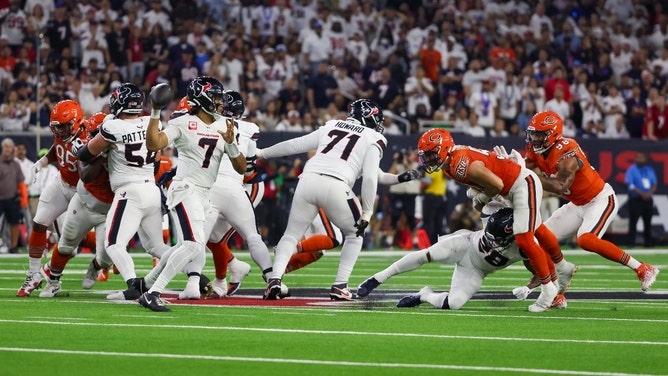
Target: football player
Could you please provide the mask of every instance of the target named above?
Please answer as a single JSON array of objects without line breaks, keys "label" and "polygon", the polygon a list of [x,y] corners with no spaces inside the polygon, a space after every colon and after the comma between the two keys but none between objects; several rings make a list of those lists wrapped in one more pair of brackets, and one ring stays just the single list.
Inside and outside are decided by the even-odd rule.
[{"label": "football player", "polygon": [[[437,243],[425,249],[410,253],[364,281],[358,288],[357,293],[358,297],[365,297],[381,284],[396,275],[414,270],[427,263],[436,262],[456,265],[452,275],[450,288],[448,292],[437,293],[427,286],[423,287],[417,294],[405,297],[398,302],[397,307],[414,307],[424,302],[428,302],[436,308],[458,310],[481,288],[484,278],[491,274],[525,258],[514,241],[515,236],[512,230],[514,223],[513,216],[514,210],[505,206],[500,208],[496,205],[482,207],[483,213],[490,214],[483,230],[473,231],[464,229],[448,235],[440,237]],[[552,308],[566,308],[565,305],[551,305]]]},{"label": "football player", "polygon": [[[363,236],[372,214],[377,188],[379,162],[387,143],[383,134],[383,111],[373,102],[363,98],[351,103],[346,121],[331,120],[321,127],[307,135],[282,142],[265,149],[258,149],[257,158],[272,158],[306,152],[317,148],[316,154],[307,161],[296,188],[286,230],[276,247],[272,278],[268,282],[263,298],[269,300],[276,299],[281,292],[281,280],[291,256],[295,253],[297,244],[321,208],[326,212],[334,224],[341,229],[345,238],[342,249],[338,272],[329,294],[332,299],[353,299],[348,286],[349,278],[362,246]],[[361,202],[351,188],[359,176],[363,176]]]},{"label": "football player", "polygon": [[532,312],[543,312],[549,308],[560,289],[559,285],[553,282],[557,282],[557,273],[566,280],[566,273],[556,269],[545,253],[561,256],[561,250],[555,236],[542,224],[539,211],[542,189],[540,181],[534,172],[519,165],[508,158],[500,157],[494,152],[461,145],[456,146],[449,132],[443,129],[431,129],[421,136],[418,143],[418,153],[421,164],[428,174],[442,169],[449,178],[476,189],[474,201],[485,203],[498,194],[511,201],[515,219],[513,229],[518,246],[526,253],[532,266],[541,282],[541,293],[536,301],[527,308]]},{"label": "football player", "polygon": [[[47,285],[40,293],[39,297],[54,297],[61,291],[60,277],[69,259],[74,256],[75,249],[88,234],[91,229],[95,229],[96,237],[96,256],[90,264],[83,282],[84,289],[90,289],[97,280],[98,270],[111,265],[112,263],[104,248],[104,225],[107,213],[113,200],[114,195],[109,183],[109,175],[106,169],[106,156],[100,156],[89,163],[79,162],[79,167],[80,180],[77,185],[76,192],[68,206],[65,219],[62,227],[60,240],[54,248],[51,260],[42,267],[42,274],[48,276]],[[99,127],[107,115],[103,113],[96,113],[84,122],[89,141],[99,132]]]},{"label": "football player", "polygon": [[567,239],[576,234],[578,246],[587,251],[596,253],[607,259],[633,269],[641,283],[641,290],[646,291],[653,284],[659,272],[658,268],[646,263],[642,263],[612,243],[601,238],[618,212],[619,205],[615,192],[609,184],[604,181],[589,162],[585,154],[575,140],[563,137],[563,121],[559,115],[551,111],[538,112],[531,119],[526,132],[526,167],[532,169],[537,168],[540,172],[540,181],[545,190],[562,196],[570,202],[556,210],[545,224],[559,239]]},{"label": "football player", "polygon": [[[29,258],[29,269],[25,280],[21,288],[17,291],[16,296],[21,297],[26,297],[43,284],[43,277],[40,271],[45,272],[41,265],[41,260],[47,247],[47,228],[57,218],[67,210],[68,204],[76,192],[76,187],[79,177],[77,158],[72,150],[74,141],[81,143],[86,137],[83,114],[80,105],[72,100],[63,100],[55,104],[50,115],[50,128],[54,135],[54,142],[48,153],[33,165],[31,170],[33,182],[35,181],[38,173],[51,163],[57,162],[59,171],[59,178],[46,187],[40,196],[38,207],[33,222],[33,229],[30,235],[28,244]],[[47,269],[46,277],[49,277]]]},{"label": "football player", "polygon": [[108,166],[110,186],[114,193],[114,198],[106,219],[105,247],[108,255],[128,285],[126,290],[109,294],[108,299],[134,300],[138,298],[145,289],[144,280],[136,275],[133,259],[127,251],[128,243],[140,229],[146,234],[144,246],[149,254],[159,258],[169,247],[162,242],[162,218],[160,193],[154,179],[154,171],[156,160],[156,151],[148,149],[146,140],[150,118],[142,115],[143,110],[144,94],[135,84],[124,83],[115,89],[110,98],[110,109],[113,117],[104,121],[98,134],[76,151],[81,162],[88,162],[108,150]]},{"label": "football player", "polygon": [[[172,100],[163,95],[167,85],[158,85],[152,88],[150,95],[153,109],[147,132],[147,143],[149,150],[158,151],[173,142],[179,153],[179,166],[168,191],[166,204],[174,220],[179,240],[177,245],[164,255],[158,264],[145,278],[150,289],[139,298],[139,304],[154,311],[167,312],[171,310],[165,306],[160,296],[174,276],[188,264],[200,262],[204,265],[206,240],[205,229],[206,214],[209,204],[210,190],[217,177],[222,158],[229,158],[235,171],[242,175],[246,170],[246,158],[239,150],[236,140],[236,134],[233,119],[221,116],[224,103],[223,85],[216,78],[201,76],[192,80],[187,89],[188,101],[191,107],[189,114],[172,119],[164,131],[159,130],[160,110]],[[199,283],[199,276],[192,273],[201,273],[201,270],[189,273],[188,284]]]}]

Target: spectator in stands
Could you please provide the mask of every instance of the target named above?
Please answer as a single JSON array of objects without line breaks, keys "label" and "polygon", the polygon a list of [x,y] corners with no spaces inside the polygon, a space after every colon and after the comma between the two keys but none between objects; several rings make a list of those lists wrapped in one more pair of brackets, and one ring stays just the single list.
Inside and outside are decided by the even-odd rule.
[{"label": "spectator in stands", "polygon": [[471,93],[468,103],[467,103],[472,112],[476,113],[478,122],[477,123],[482,127],[486,129],[491,129],[495,118],[498,114],[499,108],[497,98],[493,91],[493,82],[488,79],[484,79],[482,83],[482,87],[480,91]]},{"label": "spectator in stands", "polygon": [[[7,94],[5,102],[0,107],[0,129],[5,132],[20,131],[27,130],[28,122],[30,118],[30,110],[25,100],[21,100],[17,91],[16,90],[12,90]],[[13,142],[12,144],[12,153],[13,151]]]},{"label": "spectator in stands", "polygon": [[668,138],[668,127],[666,124],[666,119],[668,119],[668,106],[666,106],[666,99],[664,95],[657,95],[654,100],[653,103],[646,113],[645,121],[643,127],[643,138],[654,141],[660,140]]},{"label": "spectator in stands", "polygon": [[506,63],[506,76],[507,78],[505,83],[497,83],[495,90],[496,91],[496,95],[499,99],[499,115],[506,125],[507,130],[515,120],[519,112],[521,97],[521,89],[516,85],[517,79],[514,73],[514,66],[510,63]]},{"label": "spectator in stands", "polygon": [[149,10],[143,14],[142,19],[141,28],[145,30],[150,30],[156,24],[160,24],[163,29],[167,32],[170,32],[172,29],[172,23],[169,18],[169,11],[163,8],[163,4],[161,0],[150,0],[150,10]]},{"label": "spectator in stands", "polygon": [[447,65],[440,73],[440,87],[443,98],[448,98],[452,94],[459,100],[463,100],[464,96],[464,91],[462,83],[464,71],[458,67],[458,61],[456,56],[449,56],[447,60]]},{"label": "spectator in stands", "polygon": [[482,84],[486,77],[481,70],[481,64],[479,60],[475,59],[469,63],[469,68],[463,75],[462,80],[462,84],[465,96],[465,100],[468,101],[472,94],[472,93],[479,92],[482,88]]},{"label": "spectator in stands", "polygon": [[151,30],[149,35],[144,42],[144,51],[146,59],[146,65],[145,70],[149,72],[156,68],[161,61],[163,61],[169,57],[169,51],[167,39],[160,24],[155,24]]},{"label": "spectator in stands", "polygon": [[325,111],[329,103],[333,101],[334,97],[339,91],[336,79],[332,76],[327,62],[324,61],[319,63],[316,74],[310,79],[307,86],[306,97],[307,102],[310,111],[314,116],[319,117],[321,113]]},{"label": "spectator in stands", "polygon": [[113,63],[124,78],[128,78],[128,51],[130,48],[130,29],[129,29],[123,25],[122,19],[116,18],[112,24],[112,29],[105,36],[108,48],[110,60]]},{"label": "spectator in stands", "polygon": [[626,107],[624,99],[619,93],[619,91],[616,85],[607,85],[608,95],[603,97],[602,102],[602,111],[605,128],[605,133],[611,136],[617,133],[618,131],[620,119],[623,119],[626,113]]},{"label": "spectator in stands", "polygon": [[86,67],[90,59],[96,59],[100,69],[105,69],[107,61],[110,61],[109,52],[106,38],[102,28],[98,25],[98,21],[93,18],[88,21],[88,26],[87,30],[83,31],[80,37],[81,39],[82,54],[81,61],[81,68]]},{"label": "spectator in stands", "polygon": [[565,121],[569,119],[571,111],[569,103],[564,99],[564,87],[560,85],[555,87],[554,97],[546,102],[542,110],[540,111],[553,111],[560,115],[561,119]]},{"label": "spectator in stands", "polygon": [[186,91],[187,87],[192,80],[200,75],[200,68],[194,60],[194,51],[187,49],[182,51],[181,60],[172,67],[172,87],[175,91],[176,97],[180,98],[186,95]]},{"label": "spectator in stands", "polygon": [[647,103],[641,96],[641,89],[639,84],[634,84],[632,87],[632,94],[630,98],[625,101],[626,113],[625,111],[626,116],[625,125],[630,137],[640,139],[642,136],[643,125],[647,108]]},{"label": "spectator in stands", "polygon": [[479,124],[479,115],[475,112],[471,112],[469,116],[469,121],[468,127],[463,129],[465,133],[471,136],[476,137],[486,137],[487,133],[486,134],[486,129]]},{"label": "spectator in stands", "polygon": [[302,98],[300,90],[297,87],[297,83],[296,78],[291,78],[286,81],[284,86],[279,92],[279,99],[280,105],[279,112],[282,114],[286,114],[288,111],[288,106],[290,103],[293,109],[302,109]]},{"label": "spectator in stands", "polygon": [[[489,136],[494,138],[507,137],[510,135],[506,129],[506,122],[502,119],[496,119],[493,127],[490,131]],[[511,127],[509,123],[508,128]]]},{"label": "spectator in stands", "polygon": [[306,132],[304,128],[301,124],[301,119],[299,111],[295,110],[289,111],[286,119],[282,120],[277,124],[273,130],[277,131],[286,132],[302,132],[300,133]]},{"label": "spectator in stands", "polygon": [[265,106],[272,101],[278,99],[280,90],[284,85],[287,75],[286,69],[281,62],[276,61],[276,53],[273,47],[267,46],[262,50],[262,56],[257,58],[258,64],[258,74],[263,84],[265,90],[261,98],[261,106]]},{"label": "spectator in stands", "polygon": [[431,114],[431,103],[430,99],[435,91],[431,80],[425,76],[425,70],[423,66],[416,66],[414,75],[408,78],[404,86],[404,95],[407,101],[407,112],[409,116],[416,116],[416,108],[419,104],[423,104],[426,108],[426,113]]},{"label": "spectator in stands", "polygon": [[[132,28],[130,34],[130,39],[128,43],[129,47],[127,51],[127,59],[129,66],[129,72],[126,80],[140,86],[144,83],[145,75],[144,50],[143,31],[141,28]],[[185,67],[189,67],[185,60],[181,59]],[[190,60],[191,64],[194,60]]]},{"label": "spectator in stands", "polygon": [[332,49],[327,36],[323,32],[323,25],[317,20],[311,23],[313,33],[308,34],[302,44],[301,52],[304,63],[304,67],[308,67],[307,72],[314,76],[319,73],[319,64],[328,64],[332,53]]}]

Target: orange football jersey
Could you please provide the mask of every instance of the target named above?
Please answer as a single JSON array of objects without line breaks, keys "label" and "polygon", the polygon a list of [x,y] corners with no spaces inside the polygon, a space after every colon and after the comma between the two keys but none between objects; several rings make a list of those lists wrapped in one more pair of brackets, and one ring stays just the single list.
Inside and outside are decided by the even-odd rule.
[{"label": "orange football jersey", "polygon": [[[71,186],[75,187],[79,181],[78,161],[77,157],[71,152],[72,147],[72,143],[66,143],[58,137],[54,137],[54,147],[59,170],[63,181]],[[84,131],[79,134],[78,138],[86,142],[87,133]]]},{"label": "orange football jersey", "polygon": [[459,182],[481,189],[481,187],[471,181],[468,176],[471,164],[475,161],[481,161],[486,167],[503,180],[503,188],[499,194],[503,196],[507,195],[510,189],[520,174],[521,168],[518,164],[506,158],[498,157],[494,152],[462,145],[455,145],[452,149],[450,154],[449,171],[445,171],[446,176]]},{"label": "orange football jersey", "polygon": [[562,160],[566,158],[573,157],[577,158],[580,168],[575,174],[573,183],[567,191],[563,193],[564,198],[579,206],[587,204],[596,196],[600,193],[604,186],[605,182],[591,165],[584,153],[575,140],[567,138],[563,138],[552,147],[546,157],[541,154],[536,153],[527,146],[527,159],[534,162],[539,168],[544,176],[553,178],[558,173],[557,164]]},{"label": "orange football jersey", "polygon": [[93,181],[84,184],[85,189],[89,192],[96,198],[102,202],[109,204],[113,202],[114,197],[114,193],[111,189],[109,179],[109,175],[108,171],[106,167],[108,158],[104,157],[103,166],[98,174]]}]

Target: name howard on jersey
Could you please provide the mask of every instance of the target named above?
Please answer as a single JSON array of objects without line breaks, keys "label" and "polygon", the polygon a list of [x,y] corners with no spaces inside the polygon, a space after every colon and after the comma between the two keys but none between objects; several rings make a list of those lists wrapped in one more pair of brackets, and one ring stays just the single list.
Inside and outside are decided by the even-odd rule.
[{"label": "name howard on jersey", "polygon": [[337,122],[334,126],[338,128],[339,128],[352,131],[358,133],[362,133],[364,129],[368,129],[366,127],[362,126],[360,126],[344,122]]},{"label": "name howard on jersey", "polygon": [[138,131],[122,135],[121,137],[122,141],[122,143],[132,143],[142,141],[146,139],[146,130],[140,130]]}]

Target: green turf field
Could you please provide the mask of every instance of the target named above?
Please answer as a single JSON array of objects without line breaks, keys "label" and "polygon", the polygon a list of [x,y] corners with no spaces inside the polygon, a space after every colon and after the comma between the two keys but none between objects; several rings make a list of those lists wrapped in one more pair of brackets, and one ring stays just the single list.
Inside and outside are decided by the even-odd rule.
[{"label": "green turf field", "polygon": [[[279,306],[280,302],[262,306],[260,290],[265,287],[256,265],[239,292],[242,306],[228,306],[224,298],[211,304],[171,305],[172,313],[154,313],[134,303],[121,304],[105,300],[107,291],[124,288],[120,275],[111,275],[108,282],[100,282],[90,291],[81,290],[81,280],[92,255],[81,254],[71,261],[62,279],[68,297],[38,298],[39,289],[29,298],[14,297],[25,276],[28,255],[0,255],[0,375],[303,375],[420,375],[539,374],[586,375],[668,375],[668,250],[636,250],[629,253],[664,270],[649,293],[642,294],[634,272],[595,255],[577,251],[565,251],[567,258],[581,267],[568,293],[568,309],[535,314],[525,310],[531,302],[514,300],[510,291],[528,280],[528,273],[516,265],[487,277],[481,294],[458,311],[434,310],[428,303],[413,309],[394,309],[397,299],[428,284],[436,290],[447,290],[453,267],[434,263],[390,280],[371,293],[369,301],[332,304],[326,298],[338,264],[338,252],[330,252],[314,265],[287,275],[284,280],[296,296],[289,301],[310,297],[311,305]],[[360,257],[351,280],[351,288],[400,257],[404,252],[364,252]],[[151,268],[151,259],[138,252],[135,259],[139,276]],[[180,276],[168,287],[178,290],[185,285],[185,276]],[[240,259],[250,262],[248,252],[237,252]],[[212,276],[213,266],[208,262],[204,273]]]}]

